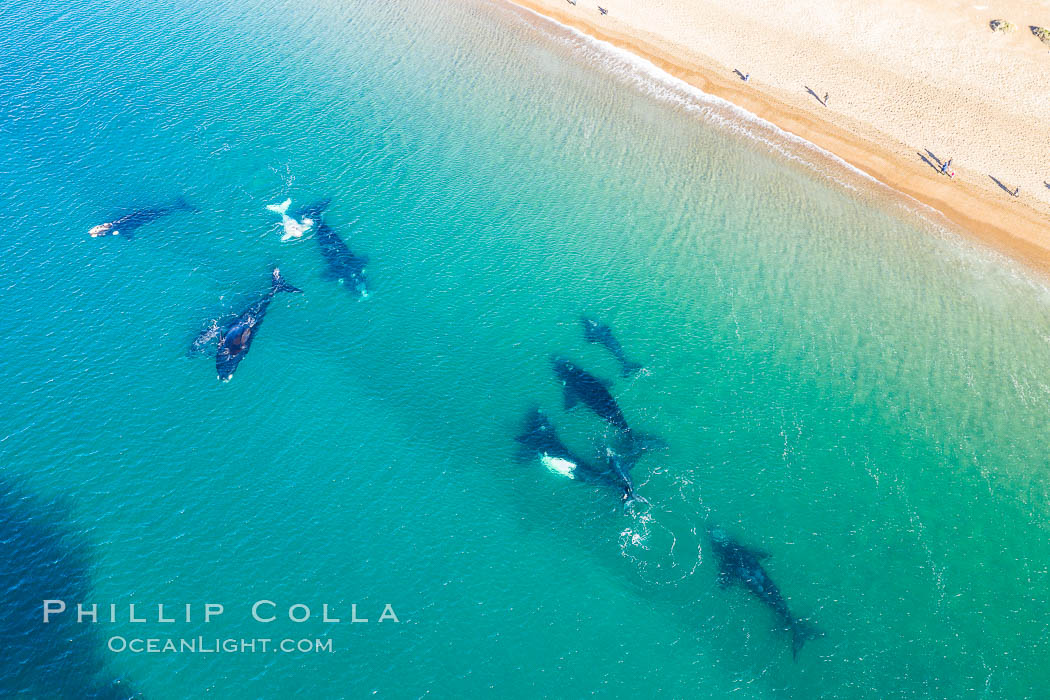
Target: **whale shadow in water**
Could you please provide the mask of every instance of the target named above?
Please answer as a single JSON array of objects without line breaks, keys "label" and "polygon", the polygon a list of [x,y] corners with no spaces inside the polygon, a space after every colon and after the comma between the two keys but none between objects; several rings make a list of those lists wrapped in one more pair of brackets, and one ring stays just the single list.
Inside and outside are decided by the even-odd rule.
[{"label": "whale shadow in water", "polygon": [[0,620],[0,697],[53,698],[90,698],[104,700],[142,697],[128,683],[113,676],[106,668],[102,654],[102,641],[93,624],[76,624],[75,616],[68,613],[55,617],[46,625],[42,620],[42,601],[46,599],[65,600],[69,606],[92,599],[88,552],[85,543],[68,528],[68,505],[60,501],[44,502],[28,493],[22,486],[6,476],[0,476],[0,540],[3,544],[4,561],[0,573],[0,588],[3,592],[3,613]]}]

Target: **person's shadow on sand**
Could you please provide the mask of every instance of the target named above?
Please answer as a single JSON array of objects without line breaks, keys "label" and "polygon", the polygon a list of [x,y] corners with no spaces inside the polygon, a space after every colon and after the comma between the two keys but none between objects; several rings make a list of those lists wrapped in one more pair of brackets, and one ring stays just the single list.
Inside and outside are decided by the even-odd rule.
[{"label": "person's shadow on sand", "polygon": [[1015,191],[1009,188],[1002,182],[994,176],[989,175],[990,179],[991,179],[1004,191],[1012,196],[1016,196]]},{"label": "person's shadow on sand", "polygon": [[925,149],[925,153],[917,153],[918,156],[927,164],[932,168],[939,173],[942,172],[943,162],[932,153],[929,149]]},{"label": "person's shadow on sand", "polygon": [[807,92],[815,98],[818,102],[824,106],[826,106],[825,102],[814,90],[807,86],[804,86]]}]

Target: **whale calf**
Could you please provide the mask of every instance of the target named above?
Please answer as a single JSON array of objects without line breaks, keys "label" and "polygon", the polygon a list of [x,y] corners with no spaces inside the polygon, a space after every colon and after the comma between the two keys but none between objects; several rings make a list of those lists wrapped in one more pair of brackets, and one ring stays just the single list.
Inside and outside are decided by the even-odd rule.
[{"label": "whale calf", "polygon": [[313,226],[313,220],[309,218],[303,218],[299,220],[294,219],[287,213],[291,202],[290,198],[278,204],[267,205],[266,209],[281,216],[281,222],[284,232],[281,238],[282,242],[295,238],[299,238]]},{"label": "whale calf", "polygon": [[364,274],[367,258],[354,254],[335,230],[324,221],[322,216],[331,199],[327,199],[307,207],[303,212],[304,220],[312,220],[317,226],[315,236],[325,263],[324,276],[344,284],[361,298],[367,298],[369,294]]},{"label": "whale calf", "polygon": [[302,291],[289,284],[281,277],[279,269],[275,268],[272,273],[271,289],[221,329],[216,357],[216,367],[218,378],[222,381],[229,381],[248,351],[274,297],[279,292],[290,292],[297,293]]},{"label": "whale calf", "polygon": [[605,465],[598,466],[576,455],[562,442],[549,418],[540,409],[532,409],[526,417],[522,431],[515,439],[519,444],[518,458],[522,460],[536,458],[551,471],[573,479],[608,487],[618,493],[623,504],[644,500],[635,493],[629,471],[633,463],[623,459],[610,448],[606,448]]},{"label": "whale calf", "polygon": [[617,360],[621,366],[621,373],[624,379],[643,369],[643,365],[629,360],[622,346],[613,334],[609,326],[591,318],[584,317],[580,319],[583,327],[585,339],[589,342],[603,345]]},{"label": "whale calf", "polygon": [[120,235],[127,239],[132,238],[138,229],[160,218],[179,211],[195,211],[196,209],[187,203],[185,199],[180,197],[172,205],[140,209],[112,221],[94,226],[89,231],[90,237],[100,237],[112,235]]},{"label": "whale calf", "polygon": [[768,557],[767,553],[748,548],[736,541],[721,528],[710,527],[708,533],[719,567],[719,584],[724,587],[734,583],[742,586],[773,610],[782,623],[792,634],[792,652],[794,659],[806,640],[822,637],[823,633],[805,621],[794,616],[790,611],[782,595],[759,561]]}]

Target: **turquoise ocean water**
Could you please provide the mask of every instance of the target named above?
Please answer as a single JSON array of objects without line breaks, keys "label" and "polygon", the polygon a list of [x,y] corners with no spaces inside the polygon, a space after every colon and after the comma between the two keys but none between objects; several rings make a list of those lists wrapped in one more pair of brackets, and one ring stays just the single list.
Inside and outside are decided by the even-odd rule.
[{"label": "turquoise ocean water", "polygon": [[[887,198],[874,185],[722,105],[685,94],[615,54],[510,6],[485,1],[183,0],[27,2],[0,7],[0,212],[0,380],[0,539],[3,543],[0,697],[84,697],[116,679],[148,698],[503,697],[1040,697],[1050,685],[1048,653],[1050,298],[1044,285]],[[631,425],[668,443],[634,467],[638,491],[650,502],[624,514],[612,493],[516,461],[514,437],[528,408],[542,406],[572,449],[590,456],[608,431],[584,408],[566,412],[547,358],[563,353],[608,380]],[[773,555],[764,564],[794,610],[825,632],[792,660],[790,642],[769,611],[739,588],[721,589],[705,532],[711,522]],[[202,323],[241,309],[264,291],[273,264],[304,294],[277,296],[250,352],[229,384],[217,382],[212,359],[186,353]],[[268,205],[292,197],[293,207],[331,196],[326,219],[368,263],[370,297],[362,301],[324,276],[312,234],[284,243]],[[331,639],[331,653],[113,653],[111,638]],[[143,227],[133,240],[87,237],[90,226],[181,196],[197,207]],[[42,598],[120,605],[118,623],[41,625]],[[580,315],[602,317],[646,372],[624,380],[606,350],[583,342]],[[191,623],[128,622],[127,604],[194,606]],[[255,623],[248,610],[260,598],[277,602],[278,622]],[[295,625],[284,614],[296,602],[311,606],[313,619]],[[218,620],[200,621],[206,602],[226,606]],[[376,622],[388,602],[401,622]],[[323,603],[342,623],[319,620]],[[349,623],[352,604],[369,623]]]}]

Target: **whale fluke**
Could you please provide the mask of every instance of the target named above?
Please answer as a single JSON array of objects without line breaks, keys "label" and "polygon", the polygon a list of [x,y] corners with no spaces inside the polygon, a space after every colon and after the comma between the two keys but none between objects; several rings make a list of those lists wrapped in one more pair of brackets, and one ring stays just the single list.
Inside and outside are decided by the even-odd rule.
[{"label": "whale fluke", "polygon": [[272,212],[276,213],[280,215],[285,215],[291,203],[291,199],[289,198],[278,204],[266,205],[266,209]]},{"label": "whale fluke", "polygon": [[622,378],[628,378],[645,368],[642,364],[628,359],[622,346],[615,337],[609,326],[597,320],[582,316],[580,320],[583,327],[585,339],[589,342],[604,346],[621,365],[621,374]]},{"label": "whale fluke", "polygon": [[272,293],[275,294],[279,292],[302,293],[302,290],[286,282],[282,276],[281,276],[279,268],[274,268],[272,274]]},{"label": "whale fluke", "polygon": [[792,651],[793,659],[797,659],[797,655],[806,641],[821,638],[825,636],[824,632],[802,619],[796,619],[791,627],[792,631]]},{"label": "whale fluke", "polygon": [[179,196],[175,202],[173,209],[190,211],[194,212],[198,212],[201,210],[199,208],[189,203],[184,196]]},{"label": "whale fluke", "polygon": [[623,378],[628,378],[645,368],[643,364],[631,361],[625,361],[621,368],[621,373]]},{"label": "whale fluke", "polygon": [[624,449],[631,457],[640,457],[642,453],[667,449],[668,445],[667,441],[658,436],[646,433],[632,431],[626,434]]}]

